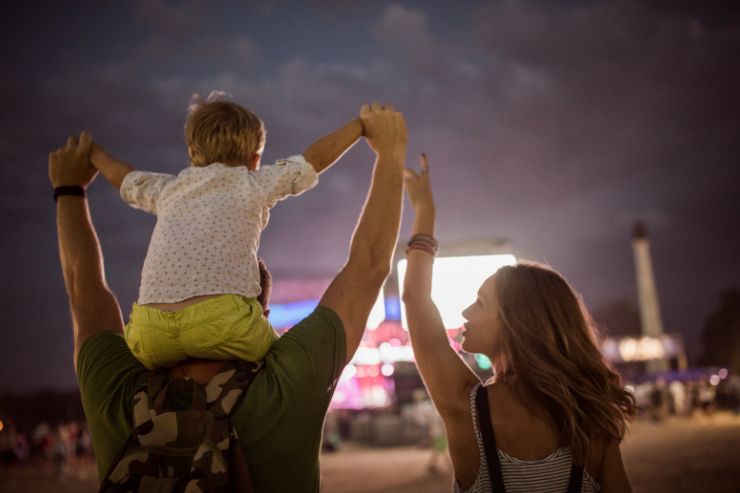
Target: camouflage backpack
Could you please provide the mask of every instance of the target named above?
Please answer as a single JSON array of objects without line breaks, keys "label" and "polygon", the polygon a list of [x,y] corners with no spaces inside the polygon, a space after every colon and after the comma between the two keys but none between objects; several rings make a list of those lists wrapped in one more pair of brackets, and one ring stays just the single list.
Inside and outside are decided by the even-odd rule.
[{"label": "camouflage backpack", "polygon": [[240,361],[226,362],[219,372],[204,386],[189,378],[171,379],[167,368],[154,370],[134,394],[134,429],[124,448],[112,465],[100,487],[100,493],[146,492],[169,493],[212,493],[253,491],[245,459],[229,416],[263,364]]}]

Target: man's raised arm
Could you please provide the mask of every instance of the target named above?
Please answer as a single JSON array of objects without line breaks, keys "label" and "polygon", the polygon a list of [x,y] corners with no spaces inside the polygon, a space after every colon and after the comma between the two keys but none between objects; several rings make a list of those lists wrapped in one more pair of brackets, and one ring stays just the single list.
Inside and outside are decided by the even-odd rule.
[{"label": "man's raised arm", "polygon": [[394,111],[393,106],[382,106],[374,102],[371,107],[363,106],[360,114],[365,130],[366,139],[376,155],[376,160],[370,190],[352,238],[347,262],[322,297],[320,304],[333,310],[342,321],[346,337],[347,361],[351,359],[361,340],[370,311],[377,298],[381,287],[391,270],[391,261],[398,236],[401,215],[403,184],[402,180],[407,144],[407,132],[403,115]]},{"label": "man's raised arm", "polygon": [[[99,332],[108,331],[123,331],[123,320],[118,302],[106,283],[101,248],[90,215],[87,200],[83,195],[58,195],[56,210],[60,260],[71,311],[74,334],[74,361],[76,370],[78,353],[85,340]],[[83,132],[78,139],[70,136],[66,145],[49,155],[49,177],[53,188],[78,186],[85,190],[95,177],[97,172],[89,162],[91,136]]]}]

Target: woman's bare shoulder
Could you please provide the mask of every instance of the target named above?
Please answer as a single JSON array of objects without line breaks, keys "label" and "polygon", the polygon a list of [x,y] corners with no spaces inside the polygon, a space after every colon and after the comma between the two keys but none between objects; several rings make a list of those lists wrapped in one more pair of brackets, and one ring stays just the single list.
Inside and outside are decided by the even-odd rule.
[{"label": "woman's bare shoulder", "polygon": [[622,457],[619,440],[604,434],[594,438],[591,443],[591,452],[585,468],[589,473],[602,487],[602,493],[607,493],[615,491],[628,493],[632,491],[630,482],[625,469]]}]

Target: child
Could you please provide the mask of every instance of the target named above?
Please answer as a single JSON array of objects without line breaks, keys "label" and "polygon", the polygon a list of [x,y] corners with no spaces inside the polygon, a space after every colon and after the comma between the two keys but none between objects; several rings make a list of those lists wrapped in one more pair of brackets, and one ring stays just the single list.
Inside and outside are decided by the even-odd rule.
[{"label": "child", "polygon": [[362,120],[357,118],[308,147],[302,155],[296,155],[267,166],[259,166],[265,141],[265,131],[261,120],[246,109],[232,102],[219,99],[222,93],[212,93],[206,101],[195,95],[185,127],[185,137],[191,166],[175,175],[138,171],[108,155],[99,145],[93,144],[90,161],[131,206],[158,215],[144,263],[138,301],[133,306],[125,332],[127,344],[140,362],[149,369],[173,365],[185,358],[261,360],[277,337],[256,299],[260,292],[257,252],[261,233],[269,220],[269,210],[277,201],[315,187],[321,172],[332,164],[359,139],[363,132]]}]

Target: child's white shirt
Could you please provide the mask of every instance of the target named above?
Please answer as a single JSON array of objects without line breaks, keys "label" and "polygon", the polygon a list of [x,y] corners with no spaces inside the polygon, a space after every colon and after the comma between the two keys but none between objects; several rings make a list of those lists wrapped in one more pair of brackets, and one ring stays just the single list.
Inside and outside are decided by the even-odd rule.
[{"label": "child's white shirt", "polygon": [[313,167],[300,154],[250,172],[245,166],[230,167],[217,162],[205,167],[190,167],[175,175],[139,171],[130,172],[124,179],[120,189],[121,198],[132,207],[158,215],[143,267],[138,303],[173,303],[201,295],[230,293],[252,298],[260,293],[257,253],[261,233],[268,223],[270,209],[277,201],[312,188],[318,183],[318,176]]}]

